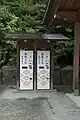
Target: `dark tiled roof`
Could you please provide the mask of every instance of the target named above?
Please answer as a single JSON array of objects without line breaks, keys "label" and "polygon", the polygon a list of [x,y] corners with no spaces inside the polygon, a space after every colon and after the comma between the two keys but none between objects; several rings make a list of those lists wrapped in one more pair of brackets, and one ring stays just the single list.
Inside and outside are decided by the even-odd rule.
[{"label": "dark tiled roof", "polygon": [[13,40],[68,40],[68,38],[61,34],[41,34],[43,35],[37,34],[28,34],[24,33],[26,34],[18,33],[9,33],[11,34],[7,34],[4,38],[4,39]]}]

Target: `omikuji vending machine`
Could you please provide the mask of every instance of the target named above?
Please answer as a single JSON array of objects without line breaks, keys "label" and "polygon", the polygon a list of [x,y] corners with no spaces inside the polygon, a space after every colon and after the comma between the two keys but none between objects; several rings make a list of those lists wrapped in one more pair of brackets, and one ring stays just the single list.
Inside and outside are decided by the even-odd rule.
[{"label": "omikuji vending machine", "polygon": [[45,51],[47,50],[44,51],[40,50],[42,51],[37,51],[37,89],[50,89],[50,51]]}]

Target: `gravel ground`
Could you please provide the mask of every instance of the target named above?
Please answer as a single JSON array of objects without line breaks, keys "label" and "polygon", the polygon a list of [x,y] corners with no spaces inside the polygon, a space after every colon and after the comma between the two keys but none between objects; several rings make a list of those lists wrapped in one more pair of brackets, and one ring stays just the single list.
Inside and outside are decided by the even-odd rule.
[{"label": "gravel ground", "polygon": [[33,99],[19,98],[20,99],[12,100],[7,99],[5,100],[0,100],[0,120],[54,120],[55,118],[53,113],[49,105],[48,100],[43,98],[44,99],[39,98]]},{"label": "gravel ground", "polygon": [[5,89],[4,92],[3,91],[1,95],[0,93],[0,120],[80,120],[80,108],[64,94],[59,92],[54,91],[52,92],[46,91],[48,92],[43,91],[45,92],[40,91],[42,92],[36,91],[38,92],[32,91],[19,91],[15,89]]}]

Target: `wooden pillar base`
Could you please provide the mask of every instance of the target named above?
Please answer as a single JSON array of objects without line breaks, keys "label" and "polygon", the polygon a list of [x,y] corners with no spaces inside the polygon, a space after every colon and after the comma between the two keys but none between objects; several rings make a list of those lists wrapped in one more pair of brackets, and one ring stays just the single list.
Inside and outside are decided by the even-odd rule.
[{"label": "wooden pillar base", "polygon": [[78,89],[75,89],[73,92],[74,97],[75,96],[79,96],[80,94]]}]

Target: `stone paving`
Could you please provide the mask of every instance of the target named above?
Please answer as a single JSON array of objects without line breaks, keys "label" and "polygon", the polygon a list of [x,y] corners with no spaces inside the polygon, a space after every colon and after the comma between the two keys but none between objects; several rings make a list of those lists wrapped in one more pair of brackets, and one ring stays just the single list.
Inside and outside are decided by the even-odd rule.
[{"label": "stone paving", "polygon": [[[60,119],[58,120],[80,120],[80,108],[73,102],[64,94],[59,92],[54,91],[50,92],[52,91],[42,91],[44,92],[40,91],[41,92],[37,91],[38,92],[30,91],[19,91],[15,89],[6,89],[0,96],[0,107],[3,106],[5,106],[1,108],[6,111],[7,109],[8,108],[4,105],[7,104],[10,106],[8,107],[11,111],[12,110],[11,116],[14,111],[16,112],[16,116],[17,114],[18,116],[21,111],[16,111],[19,107],[20,105],[22,109],[22,105],[24,106],[22,110],[22,116],[25,114],[26,116],[28,115],[27,113],[27,109],[25,108],[28,108],[28,112],[30,109],[29,116],[30,118],[28,118],[28,116],[25,120],[54,120],[54,119],[56,120]],[[15,119],[11,119],[9,120],[17,120],[19,120],[14,117],[13,118]],[[4,116],[3,115],[4,111],[3,113],[3,110],[0,114],[0,115]],[[40,113],[42,114],[43,118],[41,118],[39,117],[42,116],[38,113]],[[8,110],[5,114],[7,114],[7,116],[9,112]],[[32,105],[35,106],[35,110],[34,108],[33,110],[34,107],[31,107]],[[0,119],[1,120],[7,120],[7,119],[4,118],[4,119]],[[41,116],[35,117],[38,115],[37,114],[39,114]],[[27,106],[29,102],[29,105],[30,103],[29,107]],[[25,119],[24,118],[22,119],[21,117],[21,120],[23,120]],[[30,117],[30,112],[32,115]],[[35,112],[36,114],[36,115],[34,114]],[[1,118],[3,117],[0,116],[0,117]],[[34,118],[31,117],[34,116]],[[45,117],[46,115],[47,117],[47,118]],[[9,108],[11,107],[12,109]],[[17,109],[16,107],[17,105]],[[40,112],[39,110],[40,108]],[[14,114],[13,116],[15,116]]]},{"label": "stone paving", "polygon": [[29,99],[21,98],[20,100],[20,98],[16,100],[3,100],[5,101],[0,100],[0,120],[55,120],[55,118],[51,110],[50,109],[49,105],[48,104],[47,99],[37,99],[39,98],[35,99]]},{"label": "stone paving", "polygon": [[54,95],[53,95],[49,98],[49,102],[50,102],[53,108],[55,114],[59,119],[64,120],[80,120],[80,108],[71,100],[65,95],[61,93],[54,93]]},{"label": "stone paving", "polygon": [[70,98],[79,108],[80,106],[80,96],[76,96],[72,93],[66,93],[66,96]]}]

